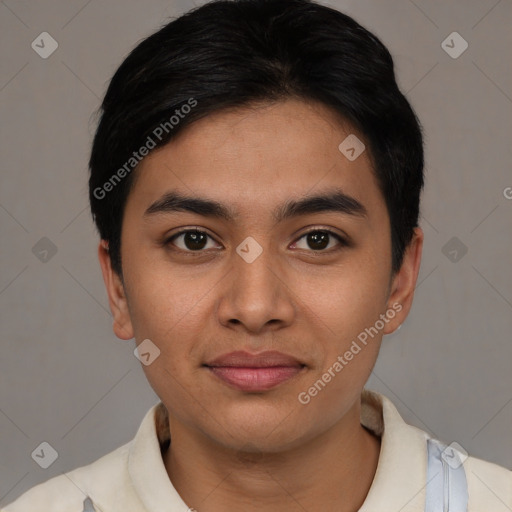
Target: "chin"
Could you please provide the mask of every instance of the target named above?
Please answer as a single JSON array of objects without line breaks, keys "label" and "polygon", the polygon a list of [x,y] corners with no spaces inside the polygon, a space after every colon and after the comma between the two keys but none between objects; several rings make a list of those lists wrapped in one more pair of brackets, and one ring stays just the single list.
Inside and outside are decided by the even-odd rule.
[{"label": "chin", "polygon": [[[308,435],[303,432],[304,426],[301,422],[293,421],[285,421],[289,412],[281,412],[276,409],[264,412],[260,406],[255,410],[249,411],[244,407],[240,407],[235,411],[224,414],[219,410],[219,422],[215,421],[212,425],[216,432],[210,434],[210,438],[216,438],[218,442],[234,450],[251,453],[275,453],[290,449],[301,442]],[[297,430],[300,424],[300,431]]]}]

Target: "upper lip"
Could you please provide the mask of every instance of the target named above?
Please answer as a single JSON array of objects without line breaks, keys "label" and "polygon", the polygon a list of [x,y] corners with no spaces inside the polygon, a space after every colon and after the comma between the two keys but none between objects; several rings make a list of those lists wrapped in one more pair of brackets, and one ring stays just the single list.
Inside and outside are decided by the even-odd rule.
[{"label": "upper lip", "polygon": [[254,354],[244,351],[237,351],[224,354],[206,363],[206,366],[215,367],[245,367],[254,368],[277,367],[299,367],[305,365],[295,358],[289,355],[276,351],[266,351]]}]

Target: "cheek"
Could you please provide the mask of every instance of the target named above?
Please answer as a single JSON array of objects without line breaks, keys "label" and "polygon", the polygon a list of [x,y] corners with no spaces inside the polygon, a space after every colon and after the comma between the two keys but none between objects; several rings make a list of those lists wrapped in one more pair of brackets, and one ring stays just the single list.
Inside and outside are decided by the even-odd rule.
[{"label": "cheek", "polygon": [[356,256],[347,257],[343,264],[332,266],[328,270],[318,271],[314,273],[303,274],[296,285],[296,292],[306,307],[302,309],[305,313],[309,310],[311,319],[325,334],[331,346],[333,340],[338,340],[336,344],[340,350],[363,330],[373,325],[386,308],[386,295],[388,280],[388,274],[386,266],[383,262],[374,256],[361,253]]},{"label": "cheek", "polygon": [[135,337],[138,343],[150,338],[160,352],[158,358],[151,364],[142,368],[155,391],[169,389],[177,398],[183,391],[183,384],[190,391],[195,384],[195,377],[205,344],[210,343],[204,336],[213,331],[209,328],[212,317],[212,299],[219,277],[212,271],[192,274],[189,270],[186,274],[175,266],[153,262],[152,266],[144,268],[130,268],[132,279],[129,288],[131,316]]},{"label": "cheek", "polygon": [[204,289],[195,281],[178,279],[175,273],[167,275],[154,266],[151,271],[139,272],[137,280],[131,284],[131,295],[132,323],[137,344],[148,338],[159,349],[159,354],[150,365],[141,365],[149,383],[158,396],[175,410],[186,410],[187,402],[190,398],[190,393],[194,394],[197,355],[199,334],[204,331],[204,315],[201,311],[207,303]]},{"label": "cheek", "polygon": [[202,299],[211,287],[207,274],[191,271],[190,267],[173,264],[167,260],[163,251],[154,248],[142,250],[134,240],[132,244],[127,239],[122,267],[126,270],[126,278],[127,292],[130,299],[130,314],[136,339],[155,338],[161,345],[166,345],[176,336],[176,332],[193,322],[202,306]]}]

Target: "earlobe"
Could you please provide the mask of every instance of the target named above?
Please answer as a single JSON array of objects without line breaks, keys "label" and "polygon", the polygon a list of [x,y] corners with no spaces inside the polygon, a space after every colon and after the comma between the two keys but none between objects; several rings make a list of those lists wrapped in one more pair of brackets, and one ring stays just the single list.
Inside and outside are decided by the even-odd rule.
[{"label": "earlobe", "polygon": [[416,227],[412,238],[405,252],[401,267],[394,277],[392,282],[390,295],[387,304],[388,310],[392,309],[396,311],[394,318],[385,325],[384,334],[390,334],[399,328],[406,319],[411,308],[421,261],[424,233],[420,227]]},{"label": "earlobe", "polygon": [[106,289],[108,295],[110,308],[113,316],[113,331],[118,338],[125,340],[131,340],[134,336],[124,286],[118,274],[113,270],[107,241],[101,239],[98,249],[98,256]]}]

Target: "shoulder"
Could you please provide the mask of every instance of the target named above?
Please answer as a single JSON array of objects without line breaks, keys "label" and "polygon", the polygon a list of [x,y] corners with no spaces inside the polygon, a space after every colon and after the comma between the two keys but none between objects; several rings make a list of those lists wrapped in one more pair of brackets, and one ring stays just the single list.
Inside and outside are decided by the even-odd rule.
[{"label": "shoulder", "polygon": [[80,512],[92,510],[83,503],[91,495],[101,509],[100,503],[109,504],[115,500],[118,493],[124,493],[129,484],[129,480],[127,472],[127,462],[130,442],[105,455],[88,465],[80,467],[52,478],[31,488],[14,501],[1,510],[1,512],[34,512],[44,510],[54,512]]},{"label": "shoulder", "polygon": [[[14,501],[3,508],[0,512],[63,512],[94,512],[114,510],[130,511],[134,510],[141,511],[145,510],[136,492],[132,475],[135,465],[140,473],[147,474],[159,460],[159,444],[155,427],[155,412],[162,408],[157,404],[148,410],[134,438],[125,444],[89,464],[59,475],[31,488]],[[148,478],[153,479],[152,473]]]},{"label": "shoulder", "polygon": [[510,512],[512,509],[512,472],[506,468],[484,460],[470,456],[464,461],[464,465],[468,486],[469,502],[468,511],[492,510],[494,512]]},{"label": "shoulder", "polygon": [[[443,441],[435,438],[419,428],[405,422],[392,402],[382,394],[372,391],[363,395],[363,421],[376,432],[383,430],[381,450],[381,455],[377,471],[378,481],[374,482],[375,489],[370,491],[368,501],[371,506],[368,510],[379,509],[378,504],[389,489],[401,489],[404,500],[408,500],[411,509],[423,510],[426,494],[426,481],[437,489],[437,483],[428,479],[428,439],[438,442],[441,449],[449,445]],[[467,483],[468,497],[468,512],[512,512],[512,471],[494,463],[468,455],[462,462]],[[412,489],[424,488],[421,492],[416,494],[416,500],[410,501],[407,488]],[[401,504],[397,503],[394,509],[400,509]],[[378,416],[382,410],[382,419]]]}]

